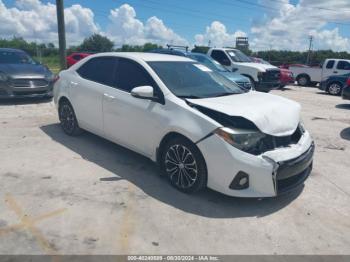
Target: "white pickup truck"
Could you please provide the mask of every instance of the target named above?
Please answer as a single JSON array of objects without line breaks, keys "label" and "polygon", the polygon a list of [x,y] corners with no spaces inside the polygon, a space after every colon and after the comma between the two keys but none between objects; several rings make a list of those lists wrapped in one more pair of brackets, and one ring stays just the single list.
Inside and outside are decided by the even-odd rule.
[{"label": "white pickup truck", "polygon": [[269,92],[270,90],[279,88],[280,84],[280,69],[274,66],[260,63],[254,63],[251,59],[238,49],[228,48],[210,48],[207,54],[225,67],[230,71],[235,72],[247,77],[251,80],[252,86],[258,91]]},{"label": "white pickup truck", "polygon": [[319,67],[288,67],[295,77],[297,81],[298,85],[305,86],[314,86],[319,83],[324,79],[332,75],[341,75],[345,74],[350,73],[350,60],[338,59],[326,59],[324,63]]}]

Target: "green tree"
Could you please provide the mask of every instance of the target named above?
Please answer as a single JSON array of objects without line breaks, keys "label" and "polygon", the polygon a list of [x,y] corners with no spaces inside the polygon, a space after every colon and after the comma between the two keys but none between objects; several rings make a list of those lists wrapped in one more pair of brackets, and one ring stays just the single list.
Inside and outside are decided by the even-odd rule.
[{"label": "green tree", "polygon": [[111,40],[106,37],[99,34],[93,34],[93,35],[85,39],[81,45],[76,48],[80,51],[95,52],[107,52],[112,51],[114,44]]},{"label": "green tree", "polygon": [[199,46],[195,45],[195,46],[191,51],[191,52],[198,53],[202,53],[206,54],[208,52],[209,48],[208,46]]}]

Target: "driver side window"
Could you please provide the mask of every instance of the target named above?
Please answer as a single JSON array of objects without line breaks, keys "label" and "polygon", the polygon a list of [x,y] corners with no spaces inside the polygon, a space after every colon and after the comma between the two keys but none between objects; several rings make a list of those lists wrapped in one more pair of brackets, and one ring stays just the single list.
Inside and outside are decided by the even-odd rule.
[{"label": "driver side window", "polygon": [[229,59],[225,53],[223,51],[219,50],[213,50],[211,54],[212,58],[221,64],[226,66],[230,66],[231,64],[230,60]]},{"label": "driver side window", "polygon": [[122,58],[118,58],[118,63],[116,71],[116,77],[114,87],[130,93],[133,88],[140,86],[152,86],[156,90],[155,86],[155,82],[145,69],[140,65],[135,62],[128,59]]}]

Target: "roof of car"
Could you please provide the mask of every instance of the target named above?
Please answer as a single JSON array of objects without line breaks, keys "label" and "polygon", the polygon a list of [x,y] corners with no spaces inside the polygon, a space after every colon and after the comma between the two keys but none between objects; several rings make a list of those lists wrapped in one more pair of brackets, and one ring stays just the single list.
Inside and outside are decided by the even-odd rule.
[{"label": "roof of car", "polygon": [[238,50],[236,48],[224,47],[222,48],[214,47],[209,49],[210,50]]},{"label": "roof of car", "polygon": [[93,55],[90,57],[107,56],[112,56],[123,57],[138,60],[142,60],[146,62],[155,61],[194,61],[186,57],[173,55],[155,53],[151,53],[133,52],[109,52],[107,53],[101,53]]},{"label": "roof of car", "polygon": [[26,51],[24,51],[19,49],[9,48],[0,48],[0,51],[15,52],[21,52],[22,53]]}]

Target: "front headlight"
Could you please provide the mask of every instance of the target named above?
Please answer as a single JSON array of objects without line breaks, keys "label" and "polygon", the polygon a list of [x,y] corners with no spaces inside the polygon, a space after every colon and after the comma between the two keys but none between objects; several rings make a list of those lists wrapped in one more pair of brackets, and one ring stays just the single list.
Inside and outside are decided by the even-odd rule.
[{"label": "front headlight", "polygon": [[226,141],[226,142],[239,149],[245,152],[255,154],[260,151],[260,145],[262,145],[261,141],[266,137],[266,135],[258,131],[246,130],[234,130],[230,128],[224,127],[223,128],[219,128],[215,130],[215,134],[216,134]]},{"label": "front headlight", "polygon": [[0,81],[4,82],[8,80],[8,77],[5,73],[1,72],[0,73]]}]

